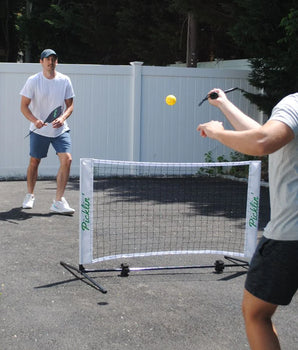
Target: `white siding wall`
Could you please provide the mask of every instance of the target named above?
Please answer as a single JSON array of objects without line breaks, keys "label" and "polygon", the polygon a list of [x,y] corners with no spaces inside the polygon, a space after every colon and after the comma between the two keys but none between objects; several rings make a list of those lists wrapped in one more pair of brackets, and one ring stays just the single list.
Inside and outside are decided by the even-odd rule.
[{"label": "white siding wall", "polygon": [[[71,130],[73,145],[73,162],[71,175],[79,176],[79,159],[86,157],[121,160],[159,161],[168,162],[204,162],[204,154],[211,150],[215,156],[229,154],[228,150],[215,141],[203,139],[196,133],[196,128],[199,123],[212,119],[221,120],[228,126],[220,112],[206,102],[199,108],[198,104],[211,88],[218,87],[225,89],[236,86],[249,91],[253,91],[247,80],[248,71],[243,70],[160,67],[142,66],[139,62],[126,66],[72,65],[58,65],[57,70],[71,77],[76,95],[74,113],[68,120]],[[41,69],[40,64],[24,64],[0,63],[0,177],[25,177],[28,162],[29,138],[23,139],[28,132],[29,123],[20,113],[20,97],[19,93],[27,78]],[[51,148],[48,157],[41,162],[39,176],[53,176],[57,173],[58,159]],[[246,100],[238,90],[229,94],[229,98],[246,113],[259,118],[258,110]],[[165,105],[165,97],[169,94],[173,94],[178,98],[175,106]]]}]

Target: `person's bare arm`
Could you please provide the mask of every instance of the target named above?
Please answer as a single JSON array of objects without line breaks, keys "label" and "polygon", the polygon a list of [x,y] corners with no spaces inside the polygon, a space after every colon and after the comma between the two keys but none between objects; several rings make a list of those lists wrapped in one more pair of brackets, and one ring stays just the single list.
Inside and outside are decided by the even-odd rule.
[{"label": "person's bare arm", "polygon": [[200,133],[202,137],[209,137],[217,140],[227,146],[239,152],[246,154],[258,156],[262,156],[270,154],[279,149],[291,141],[294,137],[294,132],[289,126],[279,121],[269,121],[262,126],[261,126],[247,130],[236,131],[230,130],[225,130],[221,122],[215,121],[211,121],[207,123],[199,125],[197,129]]},{"label": "person's bare arm", "polygon": [[231,102],[227,98],[224,92],[220,89],[214,89],[209,92],[209,96],[212,92],[216,92],[218,95],[218,99],[208,99],[209,103],[214,106],[218,107],[225,116],[229,122],[230,122],[234,129],[239,131],[244,130],[252,129],[260,127],[260,124],[250,117],[245,114],[240,110]]},{"label": "person's bare arm", "polygon": [[32,113],[29,107],[31,100],[31,99],[24,96],[22,96],[21,99],[21,111],[24,116],[31,122],[34,123],[35,127],[39,129],[45,125],[46,125],[43,121],[36,118]]},{"label": "person's bare arm", "polygon": [[66,119],[72,114],[73,110],[73,98],[71,98],[65,100],[66,108],[63,114],[57,118],[52,122],[52,125],[54,128],[58,128],[62,126]]}]

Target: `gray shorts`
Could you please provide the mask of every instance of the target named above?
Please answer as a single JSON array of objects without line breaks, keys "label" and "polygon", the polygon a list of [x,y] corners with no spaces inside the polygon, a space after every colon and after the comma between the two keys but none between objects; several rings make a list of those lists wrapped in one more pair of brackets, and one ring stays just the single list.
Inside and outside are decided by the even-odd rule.
[{"label": "gray shorts", "polygon": [[58,153],[71,153],[71,139],[69,131],[67,131],[55,138],[47,137],[34,133],[34,132],[30,134],[30,156],[39,159],[47,157],[48,150],[51,143],[57,154]]},{"label": "gray shorts", "polygon": [[298,241],[280,241],[269,239],[262,237],[257,247],[254,255],[251,261],[245,284],[246,290],[256,297],[270,303],[277,305],[288,305],[291,301],[298,287]]}]

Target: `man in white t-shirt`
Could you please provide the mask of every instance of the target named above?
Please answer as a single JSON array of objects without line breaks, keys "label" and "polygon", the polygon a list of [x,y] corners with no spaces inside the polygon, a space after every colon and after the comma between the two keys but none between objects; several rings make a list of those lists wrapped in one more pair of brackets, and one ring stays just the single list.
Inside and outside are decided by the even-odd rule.
[{"label": "man in white t-shirt", "polygon": [[298,93],[291,94],[282,99],[274,108],[270,118],[265,124],[261,125],[246,115],[230,102],[222,90],[215,89],[208,93],[216,92],[219,97],[213,101],[210,97],[209,102],[220,109],[232,125],[235,130],[225,130],[221,122],[212,121],[199,125],[197,129],[203,137],[209,137],[217,140],[229,147],[243,153],[258,156],[269,155],[269,178],[271,217],[251,261],[246,280],[242,306],[248,340],[252,350],[279,350],[280,346],[276,331],[272,323],[272,317],[278,305],[288,305],[291,301],[298,288],[298,275],[297,271],[298,261],[298,126]]},{"label": "man in white t-shirt", "polygon": [[[72,215],[75,210],[71,208],[64,197],[65,190],[69,176],[72,159],[71,154],[71,141],[67,119],[73,113],[73,103],[74,93],[70,78],[56,71],[56,67],[58,60],[56,52],[51,49],[46,49],[41,53],[40,60],[42,67],[42,71],[34,75],[29,77],[20,93],[21,97],[21,111],[26,118],[31,122],[30,127],[30,159],[27,171],[27,193],[24,199],[22,207],[25,209],[29,209],[33,208],[35,198],[34,194],[34,190],[38,174],[38,169],[41,159],[47,157],[49,147],[51,143],[59,157],[60,165],[57,175],[57,182],[56,197],[50,209],[53,212],[66,215]],[[53,115],[49,121],[48,115]],[[52,110],[56,112],[51,114]]]}]

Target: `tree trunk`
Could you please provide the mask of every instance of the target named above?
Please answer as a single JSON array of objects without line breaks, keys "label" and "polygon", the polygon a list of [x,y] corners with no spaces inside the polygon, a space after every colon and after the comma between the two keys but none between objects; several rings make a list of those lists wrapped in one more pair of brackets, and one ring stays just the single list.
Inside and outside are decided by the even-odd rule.
[{"label": "tree trunk", "polygon": [[197,50],[196,46],[197,38],[197,24],[195,16],[192,13],[188,13],[188,21],[187,42],[187,50],[186,59],[187,67],[197,67]]}]

